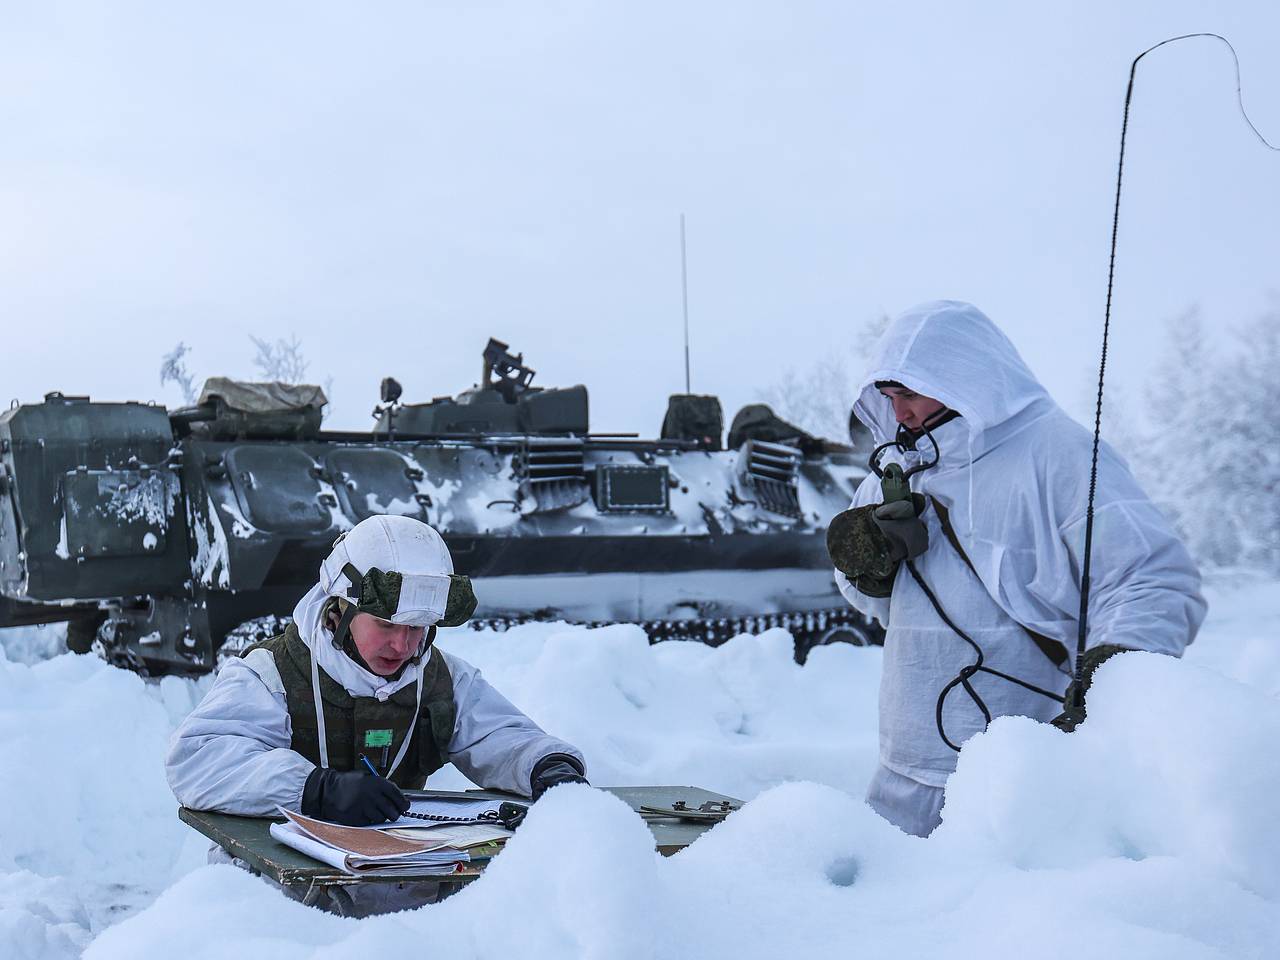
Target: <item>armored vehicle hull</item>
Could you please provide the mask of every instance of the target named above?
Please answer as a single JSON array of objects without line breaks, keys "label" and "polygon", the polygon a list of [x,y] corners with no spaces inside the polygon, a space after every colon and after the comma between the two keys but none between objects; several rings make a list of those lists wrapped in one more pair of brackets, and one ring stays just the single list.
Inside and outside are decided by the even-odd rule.
[{"label": "armored vehicle hull", "polygon": [[846,505],[866,469],[850,450],[807,455],[794,445],[751,439],[729,452],[698,438],[653,440],[531,433],[411,434],[382,428],[370,435],[294,429],[290,439],[248,415],[224,431],[217,410],[167,412],[161,407],[135,403],[100,403],[51,393],[43,403],[16,406],[0,418],[0,625],[68,620],[71,645],[95,644],[111,660],[148,673],[208,671],[225,642],[232,650],[276,628],[311,584],[335,537],[366,516],[387,513],[415,516],[443,532],[459,572],[472,576],[480,603],[473,625],[499,627],[531,619],[641,623],[653,640],[686,639],[715,643],[737,634],[783,625],[793,632],[799,658],[816,642],[872,640],[875,632],[846,605],[834,585],[824,542],[826,522]]}]

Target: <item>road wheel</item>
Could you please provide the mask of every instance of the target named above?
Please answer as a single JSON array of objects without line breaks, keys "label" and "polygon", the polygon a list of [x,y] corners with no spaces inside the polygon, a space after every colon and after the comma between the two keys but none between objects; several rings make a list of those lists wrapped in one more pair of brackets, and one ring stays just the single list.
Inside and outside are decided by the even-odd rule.
[{"label": "road wheel", "polygon": [[96,638],[100,627],[107,617],[104,611],[71,619],[67,622],[66,643],[68,651],[79,654],[86,654],[91,652],[93,643]]}]

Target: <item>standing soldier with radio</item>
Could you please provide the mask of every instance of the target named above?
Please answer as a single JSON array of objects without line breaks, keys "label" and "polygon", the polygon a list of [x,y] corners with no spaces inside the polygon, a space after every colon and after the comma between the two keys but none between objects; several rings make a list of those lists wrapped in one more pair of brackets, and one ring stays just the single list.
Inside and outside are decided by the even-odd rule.
[{"label": "standing soldier with radio", "polygon": [[[886,627],[885,653],[880,692],[880,762],[866,798],[875,810],[907,832],[925,837],[939,824],[946,779],[955,768],[959,746],[998,715],[1024,715],[1070,729],[1084,717],[1064,708],[1080,614],[1080,589],[1092,437],[1055,404],[1002,332],[974,306],[951,300],[918,305],[893,322],[878,343],[854,410],[878,443],[869,474],[849,510],[834,518],[827,536],[839,586],[851,604]],[[1104,444],[1098,470],[1087,647],[1080,669],[1085,691],[1098,664],[1119,652],[1140,650],[1179,656],[1194,637],[1206,612],[1197,568],[1163,516],[1143,492],[1122,460]]]}]

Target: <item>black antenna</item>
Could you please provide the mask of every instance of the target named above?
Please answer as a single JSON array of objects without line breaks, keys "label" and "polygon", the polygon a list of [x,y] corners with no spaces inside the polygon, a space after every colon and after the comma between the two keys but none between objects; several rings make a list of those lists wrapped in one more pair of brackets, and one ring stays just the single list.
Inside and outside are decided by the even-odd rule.
[{"label": "black antenna", "polygon": [[684,332],[685,394],[691,393],[690,366],[688,296],[686,243],[685,224],[685,215],[681,212],[680,219],[680,234],[681,256],[682,290]]},{"label": "black antenna", "polygon": [[1264,146],[1272,150],[1280,150],[1263,136],[1250,119],[1243,105],[1239,59],[1235,49],[1226,38],[1215,33],[1203,32],[1171,37],[1143,51],[1132,61],[1125,98],[1116,186],[1102,345],[1097,396],[1080,593],[1081,600],[1074,675],[1075,682],[1072,702],[1068,707],[1083,716],[1082,664],[1086,643],[1092,544],[1104,382],[1112,304],[1123,171],[1128,123],[1138,63],[1148,54],[1165,45],[1192,38],[1213,38],[1225,44],[1232,55],[1235,67],[1237,100],[1241,114],[1250,128]]}]

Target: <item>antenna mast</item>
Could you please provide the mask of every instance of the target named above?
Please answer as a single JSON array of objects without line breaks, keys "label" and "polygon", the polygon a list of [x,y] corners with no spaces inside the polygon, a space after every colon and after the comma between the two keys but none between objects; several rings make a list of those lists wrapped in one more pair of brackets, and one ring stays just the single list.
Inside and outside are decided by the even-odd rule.
[{"label": "antenna mast", "polygon": [[1230,51],[1235,67],[1237,102],[1241,116],[1264,146],[1273,151],[1280,151],[1280,147],[1269,142],[1249,118],[1243,103],[1239,58],[1233,45],[1224,36],[1209,32],[1199,32],[1168,38],[1143,51],[1132,61],[1124,104],[1117,174],[1104,318],[1087,507],[1082,569],[1080,584],[1080,604],[1072,702],[1066,705],[1068,714],[1074,714],[1074,723],[1084,718],[1084,686],[1082,682],[1083,659],[1086,650],[1091,579],[1091,562],[1098,470],[1104,380],[1108,351],[1109,328],[1111,320],[1117,244],[1127,132],[1138,64],[1144,57],[1163,46],[1188,39],[1209,38],[1220,40]]},{"label": "antenna mast", "polygon": [[680,237],[684,334],[685,388],[685,394],[691,394],[690,369],[689,331],[686,242],[685,229],[685,215],[681,212],[680,219]]}]

